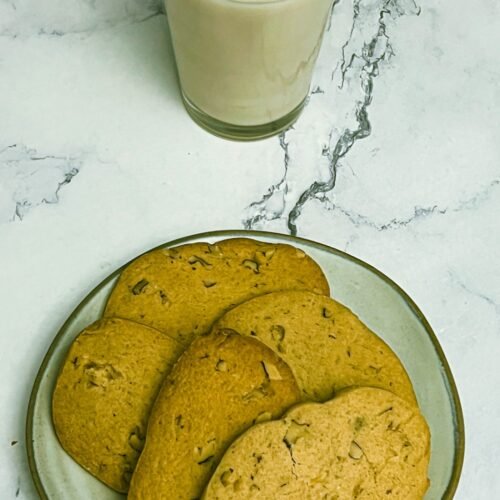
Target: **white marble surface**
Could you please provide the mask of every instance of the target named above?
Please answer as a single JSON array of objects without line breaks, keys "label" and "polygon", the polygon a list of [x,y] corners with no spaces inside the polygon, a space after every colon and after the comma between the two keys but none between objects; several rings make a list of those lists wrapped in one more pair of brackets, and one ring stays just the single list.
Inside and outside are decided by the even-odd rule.
[{"label": "white marble surface", "polygon": [[138,253],[164,241],[200,231],[244,227],[294,233],[344,249],[378,267],[406,289],[428,317],[450,361],[462,399],[467,435],[465,464],[457,499],[500,499],[499,453],[500,437],[500,367],[500,119],[500,5],[497,0],[453,0],[340,0],[336,5],[317,68],[309,105],[294,129],[279,137],[247,145],[214,138],[195,126],[184,111],[179,98],[166,21],[158,2],[149,0],[0,0],[0,381],[0,499],[36,498],[25,460],[24,424],[30,388],[43,356],[59,326],[81,299],[111,271]]}]

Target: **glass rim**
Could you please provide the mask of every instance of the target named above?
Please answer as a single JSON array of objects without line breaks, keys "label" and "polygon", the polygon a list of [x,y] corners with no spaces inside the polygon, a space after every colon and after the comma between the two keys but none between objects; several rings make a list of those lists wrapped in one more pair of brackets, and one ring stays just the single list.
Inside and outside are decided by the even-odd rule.
[{"label": "glass rim", "polygon": [[99,289],[118,276],[132,261],[149,252],[166,247],[170,247],[205,238],[269,237],[291,243],[295,241],[309,246],[344,258],[364,268],[377,276],[399,294],[418,319],[428,335],[439,358],[446,376],[446,383],[454,411],[455,425],[455,450],[450,478],[441,500],[452,500],[458,487],[463,467],[465,448],[465,427],[462,406],[454,378],[448,361],[433,329],[422,312],[413,300],[396,282],[372,265],[346,252],[331,246],[305,238],[276,232],[240,229],[227,229],[197,233],[172,240],[158,245],[139,254],[117,268],[93,288],[78,304],[64,322],[53,339],[43,359],[35,379],[30,395],[28,406],[25,433],[26,449],[29,469],[36,489],[42,500],[50,500],[43,486],[38,470],[35,458],[33,431],[33,422],[35,405],[39,387],[47,365],[53,352],[59,344],[67,327],[82,308],[86,305]]}]

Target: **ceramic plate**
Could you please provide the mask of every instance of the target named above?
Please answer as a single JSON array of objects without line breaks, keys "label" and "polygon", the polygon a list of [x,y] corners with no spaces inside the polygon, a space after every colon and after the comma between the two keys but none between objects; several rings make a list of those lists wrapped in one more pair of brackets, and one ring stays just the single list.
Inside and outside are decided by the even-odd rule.
[{"label": "ceramic plate", "polygon": [[[313,242],[288,236],[262,232],[238,231],[221,231],[190,236],[161,246],[168,247],[200,241],[215,242],[221,239],[235,237],[252,237],[268,242],[287,243],[303,249],[320,264],[330,283],[332,296],[352,309],[367,325],[387,342],[402,360],[413,382],[421,409],[430,426],[432,437],[429,475],[431,486],[425,498],[431,500],[451,499],[457,487],[463,461],[464,445],[463,417],[455,384],[444,354],[428,322],[410,297],[390,279],[371,266],[341,251]],[[43,361],[35,381],[29,404],[27,423],[27,436],[29,464],[36,487],[42,499],[59,500],[85,500],[91,499],[110,500],[124,498],[95,479],[72,460],[59,445],[53,428],[51,416],[51,397],[56,378],[69,346],[81,330],[101,316],[108,296],[121,272],[122,267],[109,276],[86,297],[66,321],[56,336]]]}]

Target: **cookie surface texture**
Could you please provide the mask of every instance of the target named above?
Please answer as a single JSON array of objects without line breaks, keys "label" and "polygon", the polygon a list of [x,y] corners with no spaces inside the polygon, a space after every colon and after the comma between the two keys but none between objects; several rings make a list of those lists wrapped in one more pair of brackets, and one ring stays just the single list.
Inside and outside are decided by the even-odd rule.
[{"label": "cookie surface texture", "polygon": [[273,351],[254,339],[233,334],[212,334],[198,337],[182,355],[164,382],[151,414],[144,448],[133,476],[128,499],[168,500],[200,498],[211,474],[225,450],[237,436],[256,422],[281,416],[284,411],[299,400],[300,392],[290,369]]},{"label": "cookie surface texture", "polygon": [[55,429],[61,445],[79,464],[107,485],[120,492],[127,491],[131,475],[144,442],[148,416],[163,379],[182,350],[182,345],[161,332],[133,322],[119,319],[105,319],[98,321],[81,332],[71,346],[56,383],[52,401],[52,412]]},{"label": "cookie surface texture", "polygon": [[430,436],[427,424],[416,408],[388,391],[372,388],[359,388],[344,391],[328,403],[307,403],[293,408],[281,420],[260,424],[253,427],[234,442],[225,454],[211,479],[203,497],[204,500],[288,499],[297,500],[314,500],[322,498],[341,500],[374,500],[391,498],[396,500],[422,500],[429,484],[427,473],[430,450]]},{"label": "cookie surface texture", "polygon": [[276,290],[295,289],[309,289],[321,294],[329,295],[329,284],[319,266],[301,250],[282,244],[270,244],[242,238],[221,241],[215,244],[199,243],[188,244],[174,248],[156,250],[139,257],[124,269],[108,301],[104,315],[126,318],[158,329],[187,344],[196,336],[207,332],[215,320],[231,307],[253,297]]},{"label": "cookie surface texture", "polygon": [[336,391],[352,386],[373,386],[390,390],[405,399],[416,404],[416,399],[411,382],[401,362],[387,344],[363,324],[350,310],[333,299],[306,291],[288,291],[268,294],[251,300],[232,309],[215,323],[213,331],[228,329],[258,339],[270,347],[284,359],[293,371],[306,400],[325,401],[331,398]]}]

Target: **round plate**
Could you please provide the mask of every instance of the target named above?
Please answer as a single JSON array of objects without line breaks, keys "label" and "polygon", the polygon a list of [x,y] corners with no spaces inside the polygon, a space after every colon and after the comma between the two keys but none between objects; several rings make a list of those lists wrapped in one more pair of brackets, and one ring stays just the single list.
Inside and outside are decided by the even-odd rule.
[{"label": "round plate", "polygon": [[[430,325],[410,297],[390,279],[370,265],[341,251],[311,241],[289,236],[257,231],[220,231],[191,236],[167,243],[159,248],[201,241],[212,242],[231,237],[249,237],[273,243],[287,243],[302,249],[320,264],[330,283],[333,296],[354,311],[364,323],[386,341],[401,359],[414,385],[420,407],[431,428],[431,456],[429,474],[431,485],[425,500],[451,499],[457,487],[462,466],[464,451],[464,428],[462,411],[454,380],[444,354]],[[51,398],[58,371],[72,342],[81,330],[101,316],[109,294],[123,267],[110,275],[88,295],[68,318],[56,336],[45,357],[36,378],[29,403],[26,436],[29,464],[36,487],[42,499],[58,500],[98,498],[104,500],[124,498],[98,481],[73,461],[60,446],[54,431],[51,416]]]}]

